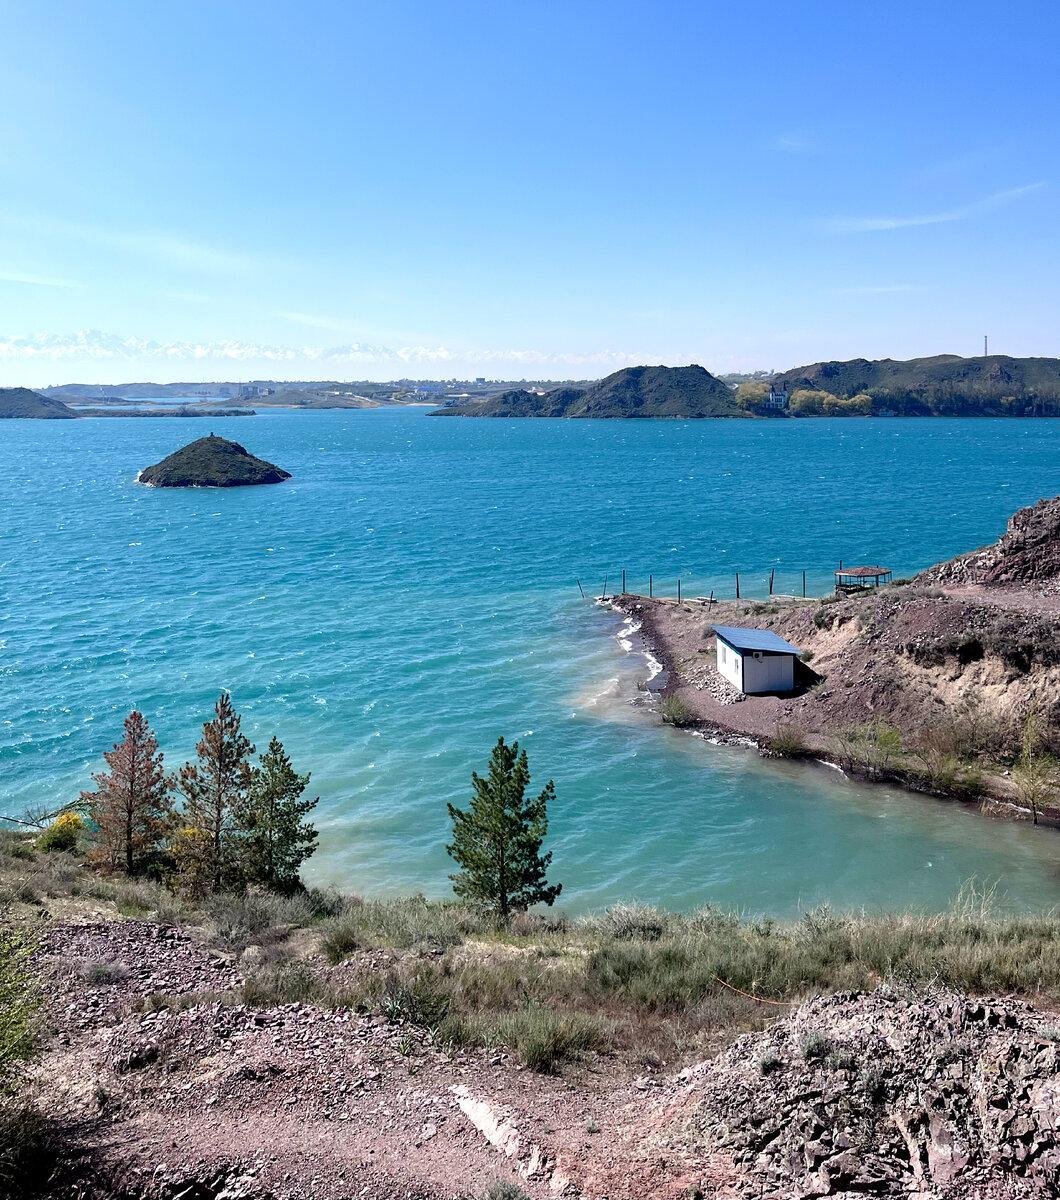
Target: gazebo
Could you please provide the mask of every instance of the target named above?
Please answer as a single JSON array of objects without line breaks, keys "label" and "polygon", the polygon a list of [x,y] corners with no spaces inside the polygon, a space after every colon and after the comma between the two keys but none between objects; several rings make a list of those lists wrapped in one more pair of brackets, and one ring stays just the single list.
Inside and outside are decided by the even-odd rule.
[{"label": "gazebo", "polygon": [[891,568],[876,565],[867,565],[863,566],[841,567],[835,571],[835,585],[837,593],[878,587],[889,582],[892,576]]}]

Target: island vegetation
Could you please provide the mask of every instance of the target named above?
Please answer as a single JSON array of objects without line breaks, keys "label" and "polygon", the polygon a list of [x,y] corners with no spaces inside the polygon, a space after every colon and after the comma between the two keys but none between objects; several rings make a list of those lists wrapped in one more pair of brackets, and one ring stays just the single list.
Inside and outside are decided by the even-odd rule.
[{"label": "island vegetation", "polygon": [[793,416],[863,416],[1036,417],[1060,415],[1060,360],[1052,358],[1015,358],[1003,355],[965,358],[953,354],[908,360],[858,360],[822,362],[794,368],[772,376],[768,384],[756,380],[741,385],[738,396],[751,411],[762,412],[770,387],[789,391],[788,413]]},{"label": "island vegetation", "polygon": [[291,473],[251,454],[242,445],[212,434],[193,442],[140,472],[138,481],[150,487],[233,487],[279,483],[291,478]]},{"label": "island vegetation", "polygon": [[543,392],[512,390],[490,399],[453,402],[431,414],[445,416],[603,418],[695,418],[748,416],[748,412],[737,404],[733,389],[697,364],[685,367],[645,366],[625,368],[585,387],[564,387]]},{"label": "island vegetation", "polygon": [[69,419],[77,417],[77,413],[59,400],[43,396],[27,388],[16,387],[14,388],[0,388],[0,419]]}]

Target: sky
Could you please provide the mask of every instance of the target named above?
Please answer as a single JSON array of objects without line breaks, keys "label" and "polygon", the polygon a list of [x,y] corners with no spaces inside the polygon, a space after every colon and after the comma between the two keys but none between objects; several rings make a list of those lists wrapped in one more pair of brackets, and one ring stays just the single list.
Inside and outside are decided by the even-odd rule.
[{"label": "sky", "polygon": [[915,0],[729,4],[708,0],[371,0],[149,4],[116,0],[0,0],[0,385],[239,379],[595,378],[632,363],[699,363],[716,372],[783,368],[824,359],[981,353],[985,333],[995,353],[1060,356],[1057,292],[1060,278],[1060,8],[1053,3]]}]

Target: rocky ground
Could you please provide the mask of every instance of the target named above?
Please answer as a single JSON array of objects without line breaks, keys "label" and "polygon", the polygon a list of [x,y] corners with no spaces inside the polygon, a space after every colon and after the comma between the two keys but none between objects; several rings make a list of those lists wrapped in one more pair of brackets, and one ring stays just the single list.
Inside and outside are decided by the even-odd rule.
[{"label": "rocky ground", "polygon": [[1056,1195],[1060,1189],[1060,1032],[1041,1013],[1012,1000],[975,1000],[940,989],[917,994],[885,986],[870,994],[839,994],[810,1001],[764,1033],[744,1038],[715,1060],[689,1068],[663,1088],[654,1107],[667,1116],[662,1128],[679,1128],[681,1144],[728,1151],[747,1176],[734,1190],[741,1196],[913,1195],[958,1198]]},{"label": "rocky ground", "polygon": [[[635,1144],[617,1149],[600,1140],[600,1132],[624,1097],[614,1078],[584,1073],[577,1084],[526,1070],[510,1052],[450,1052],[434,1045],[428,1031],[399,1020],[301,1004],[259,1009],[233,1002],[231,992],[243,979],[232,957],[207,948],[187,932],[137,920],[95,919],[57,923],[48,930],[38,954],[53,1039],[36,1077],[53,1110],[95,1147],[91,1177],[69,1190],[72,1197],[144,1196],[145,1200],[201,1200],[273,1196],[291,1200],[478,1196],[496,1179],[517,1183],[529,1195],[582,1194],[578,1180],[590,1155],[594,1175],[632,1180],[639,1171]],[[608,1195],[631,1196],[617,1184]]]},{"label": "rocky ground", "polygon": [[501,1182],[521,1190],[495,1195],[616,1200],[877,1195],[946,1199],[1055,1196],[1060,1185],[1060,1032],[1053,1017],[1010,999],[973,999],[945,990],[846,993],[810,1001],[712,1059],[668,1075],[630,1076],[603,1058],[561,1075],[536,1075],[507,1050],[455,1052],[435,1044],[428,1031],[406,1021],[304,1004],[257,1007],[235,1001],[243,968],[238,959],[204,945],[198,933],[105,914],[99,905],[79,918],[70,913],[47,929],[36,953],[50,1037],[32,1082],[51,1116],[72,1134],[72,1148],[82,1154],[77,1179],[55,1192],[56,1200],[478,1200]]}]

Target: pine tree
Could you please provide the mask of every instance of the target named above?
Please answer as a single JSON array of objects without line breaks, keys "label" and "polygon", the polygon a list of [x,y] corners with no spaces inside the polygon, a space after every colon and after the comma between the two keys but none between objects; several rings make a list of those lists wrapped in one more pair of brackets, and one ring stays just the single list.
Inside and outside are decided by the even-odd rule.
[{"label": "pine tree", "polygon": [[318,834],[314,827],[302,819],[317,806],[318,799],[302,800],[311,776],[297,774],[279,738],[273,737],[266,753],[261,756],[260,766],[254,768],[245,801],[235,811],[235,821],[240,831],[241,858],[245,879],[274,890],[289,891],[298,885],[300,864],[315,852]]},{"label": "pine tree", "polygon": [[202,831],[203,837],[185,839],[188,846],[200,845],[204,861],[200,875],[208,880],[213,891],[218,891],[237,882],[240,874],[235,845],[236,833],[235,813],[244,807],[251,780],[250,756],[254,753],[254,746],[240,731],[240,717],[233,708],[229,694],[223,691],[215,707],[215,718],[203,725],[203,737],[197,747],[198,763],[187,763],[180,769],[178,785],[185,799],[183,818],[185,826]]},{"label": "pine tree", "polygon": [[530,780],[526,751],[520,751],[518,741],[508,747],[502,736],[493,750],[487,779],[472,773],[474,794],[469,809],[464,811],[451,804],[447,808],[453,824],[453,840],[446,850],[462,869],[451,877],[457,896],[494,908],[505,922],[513,910],[524,910],[536,903],[553,904],[563,885],[549,885],[545,876],[553,855],[539,853],[548,829],[547,804],[556,797],[551,779],[536,799],[525,801],[525,792]]},{"label": "pine tree", "polygon": [[173,778],[165,773],[163,759],[157,740],[143,714],[134,710],[124,719],[124,739],[103,755],[109,770],[92,775],[97,791],[81,793],[81,798],[96,829],[91,857],[106,869],[136,876],[157,862],[165,839],[172,828],[174,816],[171,794],[174,786]]}]

